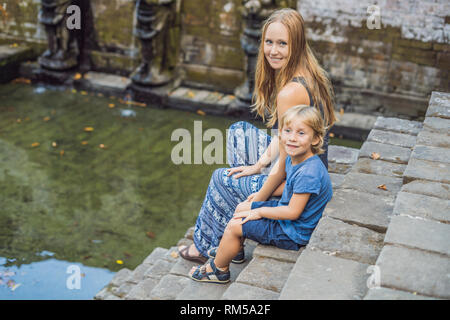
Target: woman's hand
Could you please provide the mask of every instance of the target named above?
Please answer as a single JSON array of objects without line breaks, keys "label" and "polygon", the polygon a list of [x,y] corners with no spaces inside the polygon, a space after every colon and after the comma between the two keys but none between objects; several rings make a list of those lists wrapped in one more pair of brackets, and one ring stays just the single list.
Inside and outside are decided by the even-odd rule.
[{"label": "woman's hand", "polygon": [[243,166],[235,167],[228,169],[228,175],[226,176],[230,176],[236,173],[239,173],[232,177],[238,179],[239,178],[243,176],[247,176],[261,173],[261,168],[262,167],[257,164],[253,164],[255,165],[247,166]]},{"label": "woman's hand", "polygon": [[259,212],[259,210],[255,209],[254,210],[246,211],[239,212],[234,214],[233,219],[239,219],[246,218],[240,222],[243,224],[251,220],[257,220],[262,218]]}]

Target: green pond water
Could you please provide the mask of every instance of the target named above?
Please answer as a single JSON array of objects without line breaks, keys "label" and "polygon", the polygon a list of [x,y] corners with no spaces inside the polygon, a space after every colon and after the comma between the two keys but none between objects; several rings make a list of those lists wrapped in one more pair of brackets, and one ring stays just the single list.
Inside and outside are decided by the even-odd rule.
[{"label": "green pond water", "polygon": [[[133,269],[158,246],[168,248],[175,245],[189,227],[194,226],[212,171],[227,164],[175,165],[171,159],[172,148],[180,142],[170,140],[174,129],[184,128],[190,131],[194,140],[194,121],[202,121],[203,132],[209,128],[218,128],[225,135],[225,131],[237,118],[205,116],[183,111],[126,105],[111,97],[59,88],[48,88],[23,84],[6,84],[0,86],[0,299],[49,299],[92,298],[112,277],[121,268]],[[72,263],[84,268],[82,281],[85,295],[76,294],[66,288],[67,268]],[[335,139],[330,142],[359,148],[362,143]],[[51,284],[57,275],[60,288]],[[204,147],[211,142],[203,142]]]}]

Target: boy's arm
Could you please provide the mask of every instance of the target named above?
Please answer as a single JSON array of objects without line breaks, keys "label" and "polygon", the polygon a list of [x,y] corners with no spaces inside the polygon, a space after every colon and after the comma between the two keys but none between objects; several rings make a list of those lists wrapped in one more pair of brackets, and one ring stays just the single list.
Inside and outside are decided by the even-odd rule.
[{"label": "boy's arm", "polygon": [[249,220],[256,220],[262,218],[266,218],[276,220],[295,220],[299,218],[305,207],[310,197],[310,193],[305,193],[301,194],[293,194],[290,201],[288,206],[268,207],[262,207],[251,210],[238,213],[235,214],[234,219],[241,218],[245,217],[245,219],[241,222],[244,223]]},{"label": "boy's arm", "polygon": [[272,196],[273,192],[277,189],[286,177],[285,167],[285,163],[287,154],[285,153],[284,148],[280,148],[280,154],[279,158],[277,162],[273,167],[267,179],[262,187],[253,197],[250,201],[265,201]]}]

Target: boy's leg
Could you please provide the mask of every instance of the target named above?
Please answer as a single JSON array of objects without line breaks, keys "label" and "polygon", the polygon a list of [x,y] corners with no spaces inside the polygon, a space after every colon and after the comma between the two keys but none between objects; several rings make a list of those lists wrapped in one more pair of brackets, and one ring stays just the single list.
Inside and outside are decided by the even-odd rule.
[{"label": "boy's leg", "polygon": [[241,250],[243,238],[242,235],[242,225],[240,224],[241,220],[236,219],[232,219],[228,224],[225,230],[222,238],[219,245],[216,256],[214,260],[215,265],[219,268],[223,268],[228,269],[229,265],[231,261],[239,252]]}]

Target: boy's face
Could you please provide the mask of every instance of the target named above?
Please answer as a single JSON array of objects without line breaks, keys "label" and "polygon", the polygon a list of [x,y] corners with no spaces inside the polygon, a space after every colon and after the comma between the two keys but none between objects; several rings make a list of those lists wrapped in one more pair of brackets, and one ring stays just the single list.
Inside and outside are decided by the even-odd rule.
[{"label": "boy's face", "polygon": [[276,70],[281,68],[287,63],[289,56],[289,36],[287,28],[283,24],[279,22],[273,22],[267,28],[264,40],[264,54],[266,59],[272,68]]},{"label": "boy's face", "polygon": [[319,143],[319,138],[316,137],[312,128],[305,124],[302,119],[297,117],[292,120],[288,125],[284,125],[281,131],[281,141],[284,147],[286,152],[291,158],[297,162],[301,162],[306,159],[313,155],[311,148],[311,145],[314,144],[314,145]]}]

